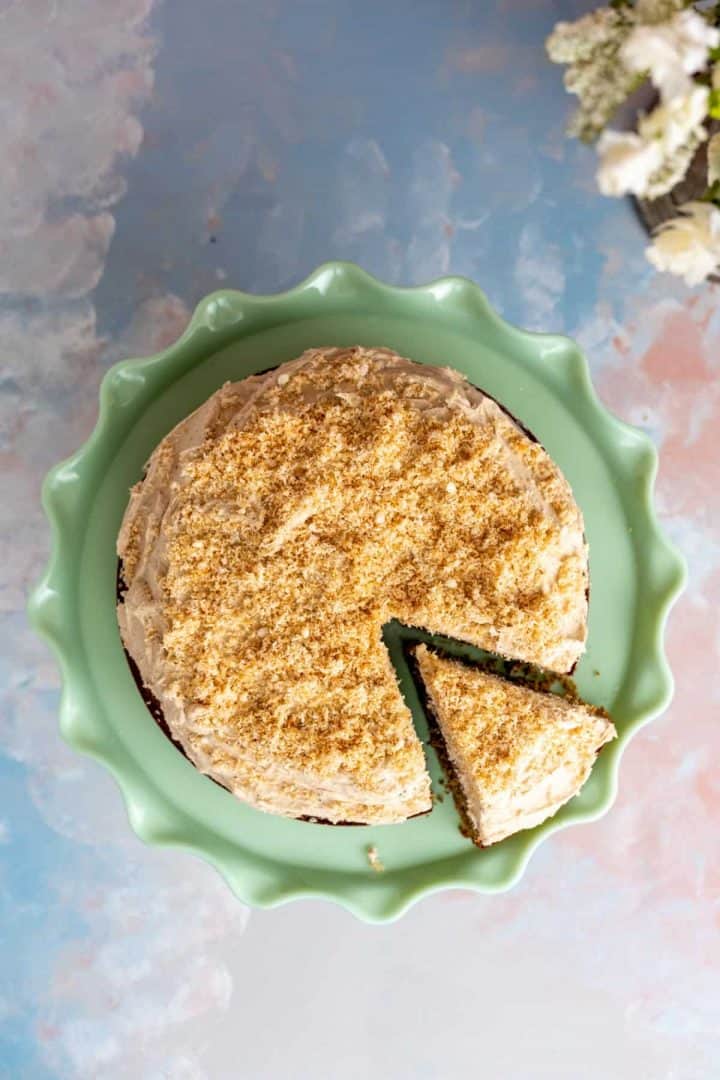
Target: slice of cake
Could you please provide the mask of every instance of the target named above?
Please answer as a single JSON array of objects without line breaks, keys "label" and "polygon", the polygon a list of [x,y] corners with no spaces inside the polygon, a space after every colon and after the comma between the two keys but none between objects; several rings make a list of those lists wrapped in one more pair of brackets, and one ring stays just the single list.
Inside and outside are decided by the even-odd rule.
[{"label": "slice of cake", "polygon": [[599,749],[616,735],[612,722],[602,711],[545,692],[518,685],[457,660],[440,657],[423,645],[414,650],[417,667],[427,693],[428,703],[441,734],[459,809],[477,844],[485,847],[521,830],[532,828],[551,816],[578,792],[588,777]]}]

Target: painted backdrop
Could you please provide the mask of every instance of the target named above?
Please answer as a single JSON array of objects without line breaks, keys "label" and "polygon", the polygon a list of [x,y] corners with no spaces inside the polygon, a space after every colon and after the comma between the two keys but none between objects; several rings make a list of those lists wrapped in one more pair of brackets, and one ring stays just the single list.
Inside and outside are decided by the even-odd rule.
[{"label": "painted backdrop", "polygon": [[[594,188],[594,155],[562,137],[570,104],[541,44],[557,18],[575,16],[585,4],[545,0],[207,0],[0,0],[0,450],[4,483],[0,509],[0,600],[3,622],[0,784],[0,1076],[25,1080],[116,1078],[319,1080],[488,1078],[506,1080],[699,1080],[720,1075],[719,655],[720,651],[720,289],[693,290],[651,272],[643,257],[643,238],[628,204],[601,199]],[[26,626],[24,599],[46,558],[47,531],[37,498],[45,469],[77,446],[93,427],[99,378],[116,358],[153,352],[179,335],[197,298],[223,283],[257,292],[283,289],[331,256],[349,258],[388,281],[413,284],[450,271],[475,278],[505,317],[527,327],[568,332],[588,351],[599,393],[622,417],[648,431],[662,452],[658,499],[666,527],[690,560],[691,582],[670,623],[669,648],[678,683],[673,708],[635,740],[624,759],[618,803],[603,821],[557,835],[535,855],[523,882],[508,895],[485,898],[459,893],[428,899],[395,926],[373,929],[324,904],[305,902],[271,913],[247,913],[211,869],[182,853],[145,849],[129,830],[118,791],[98,766],[67,751],[57,737],[58,673],[47,651]]]}]

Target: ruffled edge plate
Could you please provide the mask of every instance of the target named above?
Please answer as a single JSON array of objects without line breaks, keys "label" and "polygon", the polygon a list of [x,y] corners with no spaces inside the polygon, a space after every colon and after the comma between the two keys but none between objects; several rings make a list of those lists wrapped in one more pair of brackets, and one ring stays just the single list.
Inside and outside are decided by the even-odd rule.
[{"label": "ruffled edge plate", "polygon": [[[158,355],[116,363],[102,380],[98,423],[85,445],[46,476],[42,501],[53,532],[50,562],[29,603],[32,623],[54,648],[62,670],[61,732],[71,745],[103,762],[121,786],[133,829],[145,842],[186,847],[217,866],[241,901],[266,908],[305,896],[335,901],[367,921],[390,921],[427,893],[458,887],[487,892],[506,890],[518,879],[539,842],[563,826],[599,817],[614,801],[620,756],[637,729],[668,706],[673,684],[663,647],[665,619],[685,580],[684,562],[661,531],[652,504],[657,455],[648,437],[611,416],[596,397],[584,357],[569,338],[525,332],[503,322],[474,283],[451,276],[411,290],[385,285],[350,263],[328,263],[286,293],[263,297],[223,289],[200,302],[182,338]],[[353,344],[386,345],[419,361],[453,365],[502,403],[538,436],[569,478],[585,516],[591,551],[591,608],[589,646],[576,677],[585,698],[610,708],[620,737],[602,753],[587,787],[551,821],[482,852],[459,835],[452,799],[437,803],[430,815],[398,826],[331,828],[278,818],[252,810],[199,774],[160,732],[143,704],[125,661],[115,619],[114,541],[129,491],[150,452],[171,427],[229,378],[238,379],[296,356],[310,345]],[[401,631],[393,653],[406,697],[422,728],[419,700],[402,662]],[[369,846],[378,847],[386,872],[376,874],[366,858]],[[429,752],[435,787],[439,768]]]}]

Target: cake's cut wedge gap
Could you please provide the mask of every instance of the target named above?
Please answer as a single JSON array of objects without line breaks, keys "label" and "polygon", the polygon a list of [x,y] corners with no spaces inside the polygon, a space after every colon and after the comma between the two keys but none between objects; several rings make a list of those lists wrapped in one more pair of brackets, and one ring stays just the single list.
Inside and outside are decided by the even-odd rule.
[{"label": "cake's cut wedge gap", "polygon": [[517,832],[537,826],[557,812],[561,806],[578,793],[588,777],[599,750],[617,734],[611,720],[603,710],[525,683],[512,682],[503,676],[441,654],[422,643],[413,649],[413,660],[431,729],[431,740],[446,771],[461,819],[462,829],[478,846],[489,846]]},{"label": "cake's cut wedge gap", "polygon": [[397,667],[395,659],[399,650],[403,658],[402,663],[415,672],[413,653],[418,645],[425,644],[435,652],[472,668],[495,674],[512,682],[539,691],[561,695],[570,700],[582,703],[572,673],[562,673],[480,648],[461,638],[455,638],[392,620],[383,627],[383,642],[393,658],[393,663]]}]

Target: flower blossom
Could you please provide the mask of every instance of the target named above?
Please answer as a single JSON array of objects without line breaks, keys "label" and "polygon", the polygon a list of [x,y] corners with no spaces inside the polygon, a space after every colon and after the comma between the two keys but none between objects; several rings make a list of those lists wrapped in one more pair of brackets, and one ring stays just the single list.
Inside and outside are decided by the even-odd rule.
[{"label": "flower blossom", "polygon": [[683,277],[687,285],[692,286],[699,284],[720,267],[720,209],[708,202],[690,202],[680,207],[680,216],[663,224],[656,233],[652,245],[646,250],[647,258],[656,269],[673,273]]},{"label": "flower blossom", "polygon": [[684,175],[699,144],[707,136],[703,123],[707,115],[709,92],[706,86],[692,85],[688,92],[659,105],[639,121],[637,133],[620,133],[606,130],[598,142],[600,161],[597,178],[602,194],[618,196],[629,194],[655,198],[671,189]]},{"label": "flower blossom", "polygon": [[597,181],[601,193],[607,196],[622,196],[628,194],[642,195],[646,192],[651,178],[659,169],[662,163],[662,149],[657,141],[647,141],[635,133],[625,133],[609,130],[602,134],[598,143],[598,152],[600,156],[600,164],[597,174]]},{"label": "flower blossom", "polygon": [[637,25],[630,32],[620,49],[620,57],[628,70],[638,73],[649,72],[651,78],[665,100],[686,93],[691,83],[690,76],[704,68],[708,62],[710,49],[716,48],[720,43],[720,30],[710,25],[706,19],[695,10],[685,9],[666,22],[654,25]]},{"label": "flower blossom", "polygon": [[632,25],[633,9],[602,8],[585,15],[573,22],[559,22],[546,42],[549,58],[554,62],[568,65],[564,80],[567,91],[579,98],[579,108],[571,120],[569,133],[589,142],[596,138],[621,103],[644,78],[627,69],[620,59],[620,50]]}]

